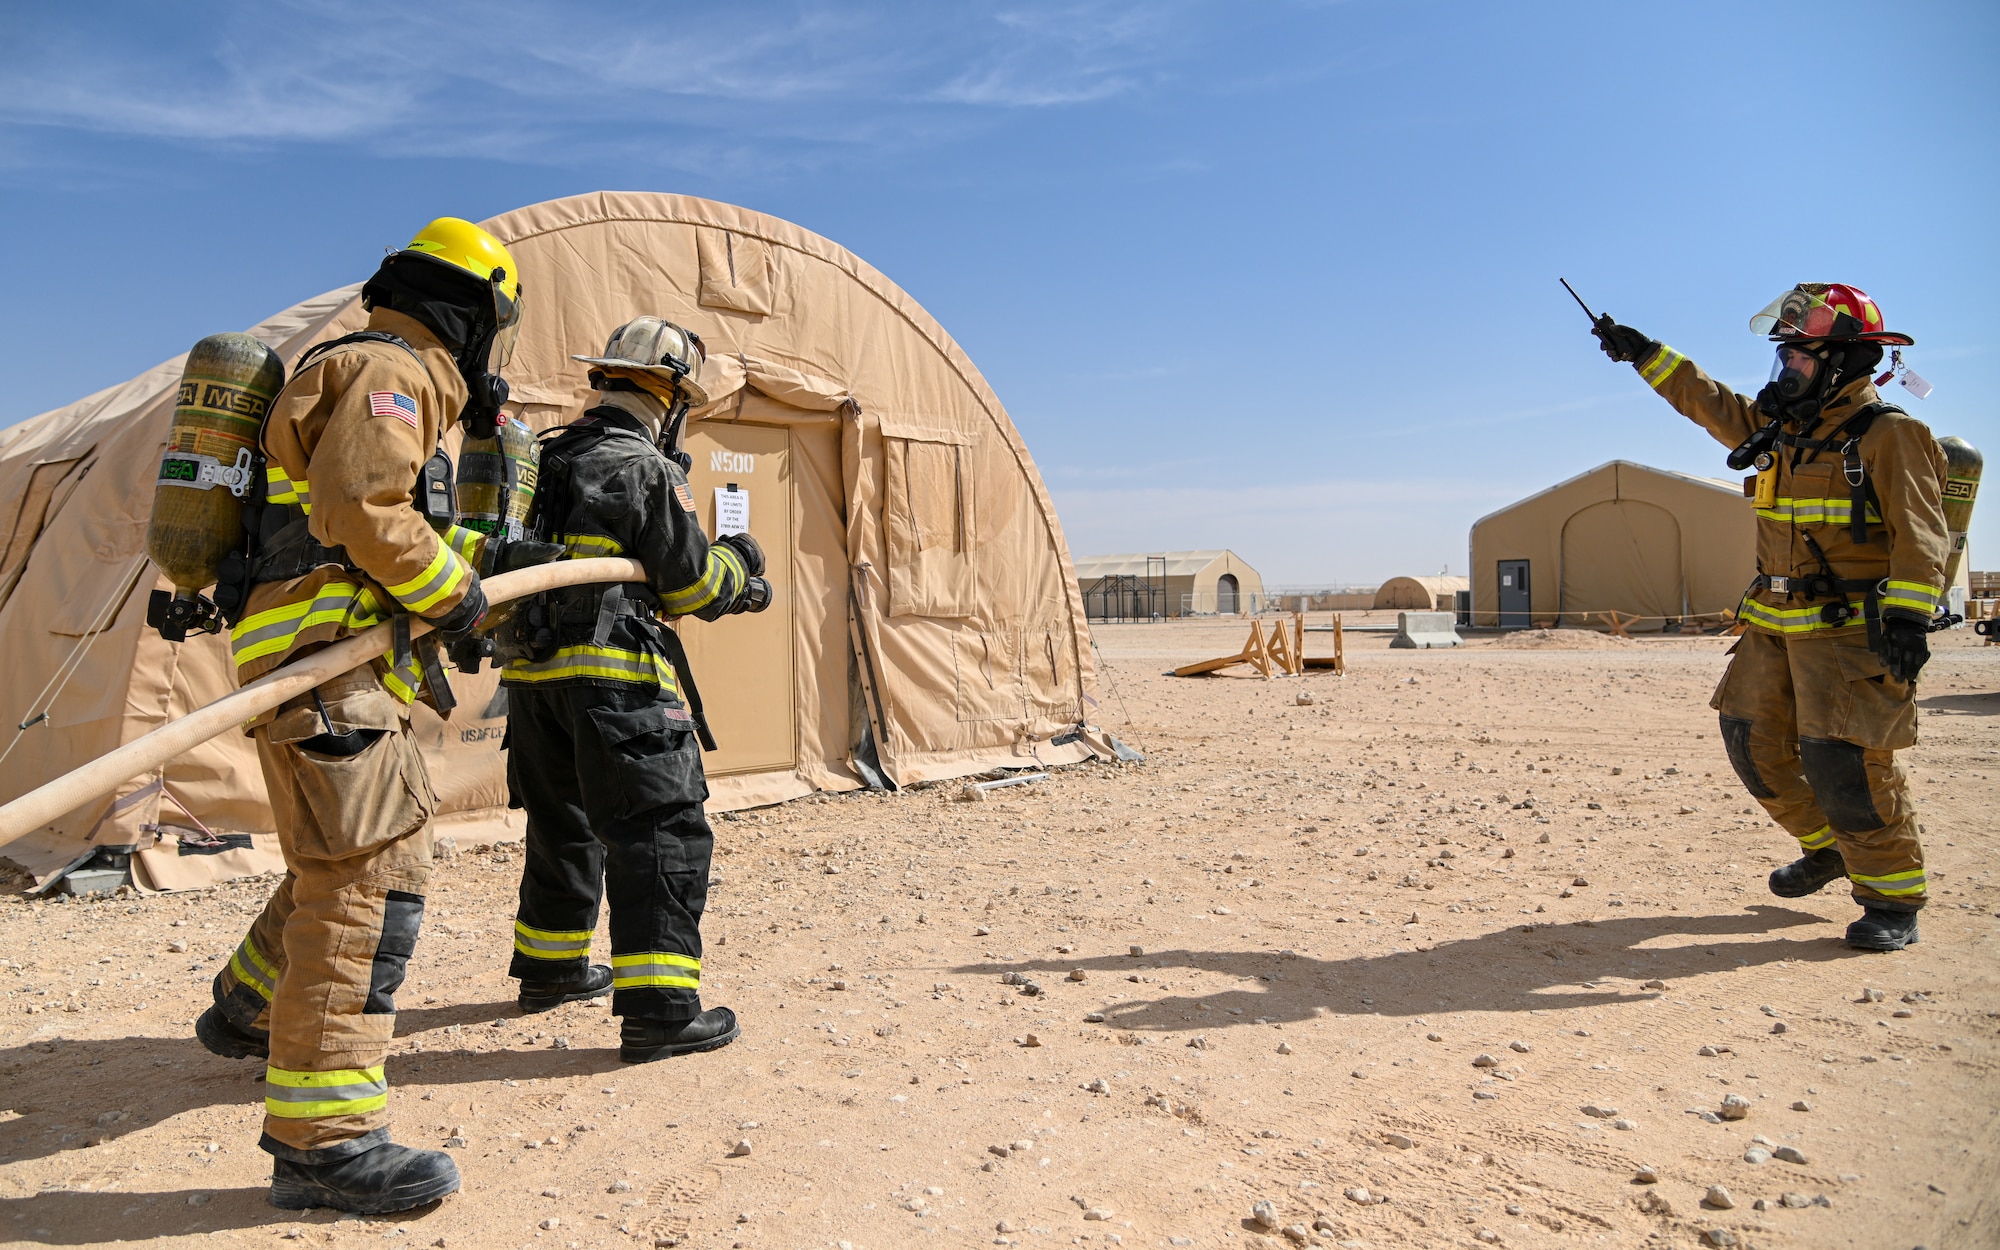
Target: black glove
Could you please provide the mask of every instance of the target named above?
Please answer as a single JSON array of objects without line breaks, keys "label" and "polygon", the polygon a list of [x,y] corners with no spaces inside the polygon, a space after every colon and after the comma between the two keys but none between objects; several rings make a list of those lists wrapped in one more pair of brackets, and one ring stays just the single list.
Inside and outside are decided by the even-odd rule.
[{"label": "black glove", "polygon": [[745,612],[762,612],[770,606],[773,596],[772,587],[766,579],[760,576],[749,577],[743,589],[732,603],[726,614],[737,614]]},{"label": "black glove", "polygon": [[493,573],[510,572],[551,562],[563,557],[565,549],[562,545],[527,539],[519,539],[503,542],[497,538],[488,538],[489,549],[498,544],[491,561]]},{"label": "black glove", "polygon": [[1890,617],[1883,620],[1880,656],[1890,675],[1901,681],[1914,682],[1930,657],[1927,626],[1901,617]]},{"label": "black glove", "polygon": [[1638,331],[1615,323],[1608,314],[1599,317],[1591,332],[1599,339],[1603,351],[1615,362],[1632,363],[1647,359],[1660,345]]},{"label": "black glove", "polygon": [[476,629],[487,612],[488,603],[477,572],[469,572],[470,582],[464,596],[454,608],[443,616],[435,618],[427,618],[447,644],[455,643]]},{"label": "black glove", "polygon": [[741,556],[746,566],[746,573],[752,577],[760,577],[766,571],[766,561],[760,545],[748,532],[722,536],[717,540],[719,544],[730,546]]}]

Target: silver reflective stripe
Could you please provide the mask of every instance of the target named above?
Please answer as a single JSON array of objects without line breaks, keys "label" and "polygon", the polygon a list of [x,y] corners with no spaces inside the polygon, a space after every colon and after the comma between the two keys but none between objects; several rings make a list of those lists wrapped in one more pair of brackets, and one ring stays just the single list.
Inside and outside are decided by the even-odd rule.
[{"label": "silver reflective stripe", "polygon": [[389,1084],[385,1078],[338,1085],[320,1085],[301,1087],[280,1084],[266,1080],[266,1102],[301,1103],[352,1102],[386,1096]]},{"label": "silver reflective stripe", "polygon": [[567,954],[588,950],[591,942],[588,938],[578,941],[558,941],[532,937],[517,933],[516,944],[537,951],[557,952]]}]

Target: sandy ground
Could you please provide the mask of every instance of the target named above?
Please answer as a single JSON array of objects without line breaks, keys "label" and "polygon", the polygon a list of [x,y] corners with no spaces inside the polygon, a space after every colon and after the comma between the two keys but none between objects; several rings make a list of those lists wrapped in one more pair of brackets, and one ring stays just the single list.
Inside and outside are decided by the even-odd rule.
[{"label": "sandy ground", "polygon": [[[1793,902],[1768,895],[1763,877],[1794,850],[1750,805],[1727,768],[1707,705],[1726,639],[1485,641],[1451,652],[1390,652],[1381,636],[1354,638],[1346,677],[1165,679],[1160,669],[1239,646],[1240,624],[1102,626],[1104,724],[1149,754],[1144,765],[1084,765],[970,804],[951,786],[803,802],[719,822],[706,994],[742,1014],[744,1039],[715,1054],[628,1068],[615,1061],[616,1027],[602,1002],[521,1018],[505,973],[518,850],[468,846],[438,871],[390,1066],[398,1138],[432,1146],[457,1133],[465,1191],[430,1210],[365,1221],[268,1207],[269,1160],[257,1148],[261,1067],[209,1057],[189,1035],[211,979],[271,884],[93,903],[0,902],[0,1243],[499,1247],[1256,1246],[1296,1236],[1338,1246],[2000,1246],[2000,985],[1996,978],[2000,652],[1952,635],[1926,676],[1924,742],[1908,756],[1925,811],[1934,891],[1919,946],[1898,956],[1852,953],[1838,939],[1857,909],[1840,890]],[[1281,1226],[1267,1234],[1251,1215],[1263,1201]],[[1716,1119],[1734,1094],[1747,1118]]]}]

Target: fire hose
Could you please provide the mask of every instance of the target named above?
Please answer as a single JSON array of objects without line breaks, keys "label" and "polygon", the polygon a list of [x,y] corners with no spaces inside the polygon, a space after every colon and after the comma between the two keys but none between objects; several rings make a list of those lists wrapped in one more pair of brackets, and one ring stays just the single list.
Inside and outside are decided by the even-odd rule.
[{"label": "fire hose", "polygon": [[[127,780],[152,772],[183,753],[345,673],[369,663],[391,649],[393,624],[384,623],[343,639],[273,671],[230,694],[119,747],[0,806],[0,847],[116,789]],[[490,604],[498,604],[564,586],[618,582],[645,582],[645,571],[638,561],[622,557],[566,560],[496,575],[481,582]],[[414,619],[410,631],[413,638],[432,632],[429,623]]]}]

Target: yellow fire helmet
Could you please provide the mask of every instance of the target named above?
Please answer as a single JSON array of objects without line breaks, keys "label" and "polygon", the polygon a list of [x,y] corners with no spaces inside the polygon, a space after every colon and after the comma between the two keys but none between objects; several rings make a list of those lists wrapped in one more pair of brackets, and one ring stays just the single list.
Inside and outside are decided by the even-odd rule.
[{"label": "yellow fire helmet", "polygon": [[519,267],[504,244],[480,226],[460,218],[440,216],[421,229],[405,250],[422,253],[466,272],[493,285],[497,331],[493,363],[496,368],[508,362],[519,326],[522,284]]}]

